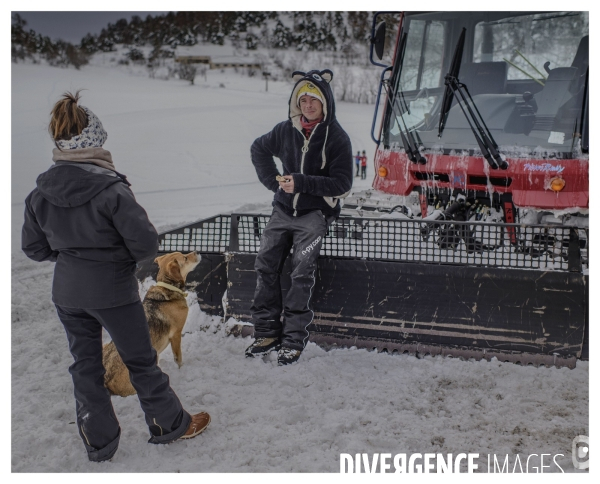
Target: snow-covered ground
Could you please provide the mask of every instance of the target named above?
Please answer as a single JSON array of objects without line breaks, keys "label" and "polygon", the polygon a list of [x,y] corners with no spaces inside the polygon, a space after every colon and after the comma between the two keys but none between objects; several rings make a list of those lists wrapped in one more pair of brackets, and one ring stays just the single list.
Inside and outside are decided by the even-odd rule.
[{"label": "snow-covered ground", "polygon": [[[206,410],[213,416],[212,424],[204,434],[194,440],[163,446],[147,444],[148,433],[136,396],[112,399],[123,430],[120,447],[111,463],[89,463],[76,430],[71,380],[67,370],[72,361],[64,333],[50,298],[53,264],[29,262],[19,250],[24,197],[34,187],[36,176],[50,166],[52,145],[46,130],[50,109],[63,91],[84,88],[82,103],[97,113],[109,135],[105,148],[112,152],[117,169],[129,176],[135,195],[159,230],[224,212],[263,209],[269,206],[271,195],[258,181],[248,155],[251,142],[286,117],[290,84],[270,81],[267,93],[262,79],[211,71],[193,87],[183,81],[154,80],[98,65],[77,70],[12,64],[12,177],[11,181],[12,303],[11,347],[12,357],[12,472],[339,472],[340,453],[480,453],[480,470],[487,470],[487,455],[510,456],[510,468],[518,454],[524,465],[529,454],[551,454],[565,472],[572,472],[571,444],[575,435],[589,435],[589,364],[581,361],[574,370],[524,367],[496,362],[478,362],[429,357],[391,356],[355,349],[326,351],[310,343],[297,365],[279,368],[274,361],[246,360],[242,351],[251,341],[224,335],[228,323],[202,313],[191,295],[189,315],[182,344],[184,365],[178,369],[168,348],[159,360],[188,411]],[[369,135],[373,106],[338,103],[338,118],[351,137],[354,152],[365,149],[371,163],[375,149]],[[356,181],[355,188],[368,188],[370,180]]]}]

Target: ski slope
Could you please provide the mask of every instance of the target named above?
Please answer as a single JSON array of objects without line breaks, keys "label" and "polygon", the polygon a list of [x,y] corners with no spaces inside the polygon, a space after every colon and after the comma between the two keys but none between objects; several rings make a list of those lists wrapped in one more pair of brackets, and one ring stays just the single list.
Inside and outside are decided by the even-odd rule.
[{"label": "ski slope", "polygon": [[[487,470],[487,454],[525,459],[531,454],[563,454],[555,459],[565,472],[573,472],[570,444],[576,435],[589,435],[589,363],[580,361],[575,370],[525,367],[502,363],[384,355],[356,349],[325,351],[310,342],[297,365],[279,368],[274,360],[246,360],[242,352],[251,340],[224,336],[228,322],[201,313],[192,295],[188,296],[190,311],[182,344],[184,365],[178,370],[169,348],[160,356],[160,365],[169,375],[174,389],[189,412],[206,410],[213,416],[210,428],[198,438],[161,447],[148,444],[148,431],[136,396],[112,399],[122,427],[121,446],[112,461],[100,464],[88,462],[75,426],[75,409],[68,367],[72,362],[64,332],[51,303],[52,263],[32,263],[19,251],[24,197],[34,188],[36,176],[50,166],[52,145],[47,130],[50,109],[63,91],[84,88],[82,102],[97,114],[109,135],[105,146],[112,154],[117,170],[127,175],[137,198],[159,231],[219,213],[264,209],[270,205],[271,195],[258,181],[248,154],[251,142],[285,118],[291,83],[271,82],[267,93],[262,79],[211,71],[191,87],[187,82],[155,80],[98,64],[78,70],[12,63],[11,174],[11,278],[12,300],[11,349],[11,471],[22,472],[339,472],[340,453],[480,453],[480,470]],[[353,152],[365,149],[369,159],[368,180],[354,179],[357,190],[370,187],[374,147],[369,134],[374,106],[338,103],[337,116],[353,142]],[[143,296],[148,281],[139,288]],[[546,471],[561,472],[555,465]]]}]

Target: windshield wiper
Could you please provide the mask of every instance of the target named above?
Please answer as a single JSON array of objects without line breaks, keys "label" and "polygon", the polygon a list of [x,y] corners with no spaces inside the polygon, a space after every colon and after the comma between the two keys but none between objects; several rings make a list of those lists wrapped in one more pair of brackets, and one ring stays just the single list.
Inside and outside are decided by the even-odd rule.
[{"label": "windshield wiper", "polygon": [[[493,169],[499,168],[504,170],[508,168],[508,163],[502,159],[498,151],[498,147],[494,139],[471,96],[466,85],[460,82],[458,77],[465,41],[466,28],[463,28],[456,47],[449,72],[445,77],[445,90],[441,109],[438,133],[438,137],[441,138],[454,97],[455,96],[484,157]],[[474,110],[470,107],[473,106]]]},{"label": "windshield wiper", "polygon": [[[427,160],[419,151],[418,143],[414,136],[414,132],[409,131],[403,116],[404,112],[411,113],[400,89],[400,96],[396,92],[394,95],[388,80],[384,84],[392,114],[394,105],[396,106],[399,116],[396,117],[396,123],[398,126],[403,146],[410,160],[414,163],[426,164]],[[399,47],[400,57],[398,61],[402,66],[407,37],[407,33],[403,33]],[[398,99],[401,96],[404,106]],[[400,78],[400,71],[395,75]],[[401,123],[397,122],[400,117]]]},{"label": "windshield wiper", "polygon": [[[414,136],[414,132],[409,130],[403,116],[404,109],[398,100],[398,96],[394,96],[388,82],[385,84],[389,102],[390,102],[390,107],[396,106],[399,115],[396,118],[396,123],[399,129],[401,139],[405,150],[410,160],[414,163],[426,164],[427,160],[420,152],[417,141]],[[401,123],[397,121],[399,117]]]}]

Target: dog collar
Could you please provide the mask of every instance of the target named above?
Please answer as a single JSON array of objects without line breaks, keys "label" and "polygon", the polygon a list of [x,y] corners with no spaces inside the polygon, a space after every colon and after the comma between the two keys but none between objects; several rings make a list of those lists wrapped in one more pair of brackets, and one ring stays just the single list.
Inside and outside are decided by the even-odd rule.
[{"label": "dog collar", "polygon": [[161,281],[160,281],[155,284],[158,286],[160,286],[171,290],[179,293],[185,296],[186,298],[188,295],[188,293],[174,286],[167,283],[165,283]]}]

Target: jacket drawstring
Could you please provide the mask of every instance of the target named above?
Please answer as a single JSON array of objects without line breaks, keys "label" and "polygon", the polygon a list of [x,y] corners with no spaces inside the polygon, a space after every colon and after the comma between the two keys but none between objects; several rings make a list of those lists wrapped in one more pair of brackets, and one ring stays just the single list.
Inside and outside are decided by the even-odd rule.
[{"label": "jacket drawstring", "polygon": [[326,164],[326,160],[325,149],[328,135],[329,125],[327,125],[326,134],[323,146],[322,153],[322,162],[321,169],[325,169],[324,168]]}]

